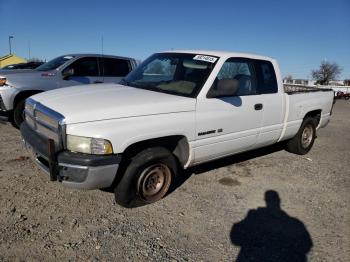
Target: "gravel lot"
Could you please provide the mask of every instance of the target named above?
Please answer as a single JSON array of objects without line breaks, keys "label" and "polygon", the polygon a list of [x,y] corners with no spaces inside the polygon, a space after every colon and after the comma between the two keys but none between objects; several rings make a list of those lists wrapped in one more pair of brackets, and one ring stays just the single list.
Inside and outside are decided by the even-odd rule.
[{"label": "gravel lot", "polygon": [[[234,261],[240,255],[243,260],[248,257],[252,261],[262,261],[264,257],[269,257],[271,261],[296,261],[306,255],[310,261],[350,261],[350,117],[350,102],[337,101],[330,125],[318,132],[318,137],[311,152],[305,156],[297,156],[282,150],[279,146],[256,151],[199,166],[185,173],[176,190],[158,203],[134,209],[125,209],[115,204],[113,194],[101,191],[81,191],[64,188],[60,184],[49,182],[45,174],[38,169],[21,146],[19,132],[9,125],[0,124],[0,261],[66,261],[70,260],[99,261],[113,260],[148,261]],[[268,208],[263,197],[267,191]],[[281,202],[281,210],[278,206],[277,193]]]}]

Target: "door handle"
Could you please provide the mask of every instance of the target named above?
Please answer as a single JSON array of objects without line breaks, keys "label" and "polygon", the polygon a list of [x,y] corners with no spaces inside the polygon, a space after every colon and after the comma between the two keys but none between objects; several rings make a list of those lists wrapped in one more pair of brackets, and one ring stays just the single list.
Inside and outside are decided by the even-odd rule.
[{"label": "door handle", "polygon": [[255,110],[262,110],[263,108],[263,104],[259,103],[257,104],[255,104],[254,107]]},{"label": "door handle", "polygon": [[103,83],[103,81],[102,81],[97,80],[92,83],[98,84],[99,83]]}]

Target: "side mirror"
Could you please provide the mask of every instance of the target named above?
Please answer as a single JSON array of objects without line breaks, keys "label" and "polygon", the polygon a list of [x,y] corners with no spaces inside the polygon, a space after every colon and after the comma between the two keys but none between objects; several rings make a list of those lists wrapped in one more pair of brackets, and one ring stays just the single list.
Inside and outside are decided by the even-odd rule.
[{"label": "side mirror", "polygon": [[226,97],[235,96],[239,88],[239,81],[235,79],[223,79],[219,80],[216,86],[211,88],[207,95],[207,98],[213,98]]},{"label": "side mirror", "polygon": [[74,75],[74,70],[73,68],[70,68],[66,69],[62,72],[63,80],[69,80],[69,76],[70,77]]}]

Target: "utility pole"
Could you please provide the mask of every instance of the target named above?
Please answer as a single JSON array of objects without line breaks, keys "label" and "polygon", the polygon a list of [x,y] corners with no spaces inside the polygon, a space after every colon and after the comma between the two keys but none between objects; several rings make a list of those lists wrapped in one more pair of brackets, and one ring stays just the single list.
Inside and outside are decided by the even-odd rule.
[{"label": "utility pole", "polygon": [[101,37],[101,46],[102,56],[104,53],[104,43],[103,34]]},{"label": "utility pole", "polygon": [[12,54],[11,41],[11,39],[15,38],[13,36],[9,36],[9,46],[10,56]]},{"label": "utility pole", "polygon": [[31,49],[30,40],[28,40],[28,60],[32,59],[31,58]]}]

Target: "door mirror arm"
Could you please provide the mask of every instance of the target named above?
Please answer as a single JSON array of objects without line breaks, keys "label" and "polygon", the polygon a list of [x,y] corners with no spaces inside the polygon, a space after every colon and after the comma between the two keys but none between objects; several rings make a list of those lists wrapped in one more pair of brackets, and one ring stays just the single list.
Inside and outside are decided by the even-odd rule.
[{"label": "door mirror arm", "polygon": [[66,69],[62,72],[63,80],[69,80],[70,77],[74,75],[74,70],[73,68],[69,68],[67,69]]}]

